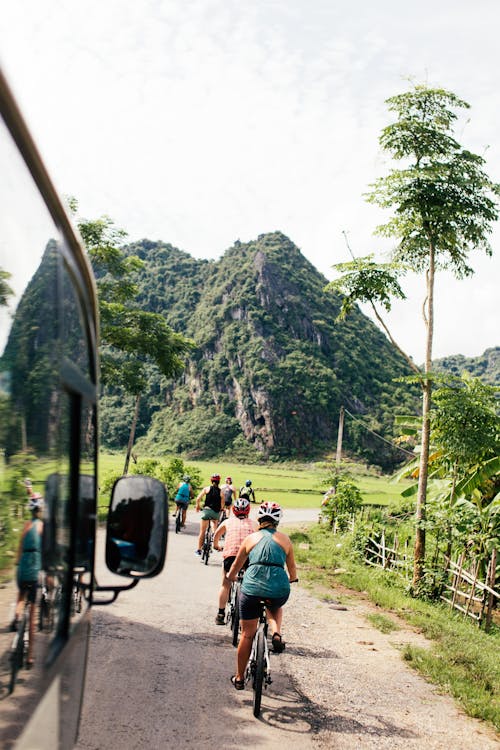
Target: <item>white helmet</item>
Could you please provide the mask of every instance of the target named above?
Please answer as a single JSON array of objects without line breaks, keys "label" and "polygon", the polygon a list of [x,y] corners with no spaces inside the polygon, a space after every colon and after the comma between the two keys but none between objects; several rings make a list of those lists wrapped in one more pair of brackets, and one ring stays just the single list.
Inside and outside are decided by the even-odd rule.
[{"label": "white helmet", "polygon": [[44,502],[42,495],[39,493],[33,493],[30,498],[28,503],[30,511],[41,510],[43,507]]},{"label": "white helmet", "polygon": [[261,504],[258,513],[258,518],[259,520],[265,517],[270,518],[274,523],[278,524],[282,516],[282,510],[280,505],[273,502],[266,501]]}]

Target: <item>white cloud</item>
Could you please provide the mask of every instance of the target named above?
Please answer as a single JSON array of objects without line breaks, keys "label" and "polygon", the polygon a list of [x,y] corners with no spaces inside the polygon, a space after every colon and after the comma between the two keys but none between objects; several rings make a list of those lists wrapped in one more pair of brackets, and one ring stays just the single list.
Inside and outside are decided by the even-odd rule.
[{"label": "white cloud", "polygon": [[[278,228],[287,234],[320,270],[331,277],[330,266],[347,257],[341,230],[348,230],[354,249],[361,255],[384,247],[371,236],[375,225],[388,218],[362,200],[370,182],[388,170],[376,139],[389,118],[383,100],[408,86],[402,77],[412,75],[455,91],[473,104],[471,119],[462,134],[471,149],[479,152],[488,144],[488,173],[500,176],[500,144],[496,124],[499,83],[496,62],[496,36],[500,14],[495,3],[484,0],[478,5],[448,0],[404,3],[387,0],[372,4],[350,0],[284,0],[241,3],[234,0],[106,0],[81,3],[12,1],[4,5],[0,41],[4,61],[59,190],[79,196],[82,209],[89,216],[108,212],[134,239],[146,236],[171,242],[198,257],[216,257],[238,237],[243,241]],[[484,347],[497,344],[495,293],[483,293],[498,275],[498,255],[472,280],[455,285],[445,278],[440,283],[435,350],[437,356],[454,352],[478,355]],[[391,317],[404,345],[419,362],[424,354],[417,321],[421,303],[420,291],[412,288],[410,302]]]}]

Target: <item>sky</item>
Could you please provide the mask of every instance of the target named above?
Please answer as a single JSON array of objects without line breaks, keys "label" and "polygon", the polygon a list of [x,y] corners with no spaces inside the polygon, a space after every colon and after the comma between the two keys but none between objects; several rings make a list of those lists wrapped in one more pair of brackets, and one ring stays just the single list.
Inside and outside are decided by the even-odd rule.
[{"label": "sky", "polygon": [[[500,26],[500,4],[495,0],[376,0],[171,0],[4,0],[0,9],[0,61],[60,194],[75,196],[86,219],[108,214],[132,241],[145,238],[167,242],[199,258],[217,258],[238,239],[245,243],[266,232],[281,230],[328,279],[334,278],[333,264],[349,260],[345,236],[355,254],[385,258],[393,244],[374,236],[375,227],[389,220],[391,214],[367,203],[364,196],[373,182],[397,165],[379,150],[380,131],[392,120],[384,101],[420,82],[449,89],[472,105],[455,130],[459,143],[486,158],[485,171],[500,183],[500,159],[498,33]],[[458,282],[445,272],[438,276],[436,293],[434,357],[458,354],[477,357],[488,347],[499,345],[500,228],[496,225],[491,238],[493,258],[476,251],[470,257],[475,276]],[[396,341],[420,364],[424,359],[425,332],[420,313],[425,293],[424,279],[413,275],[403,285],[409,299],[394,305],[386,320]]]}]

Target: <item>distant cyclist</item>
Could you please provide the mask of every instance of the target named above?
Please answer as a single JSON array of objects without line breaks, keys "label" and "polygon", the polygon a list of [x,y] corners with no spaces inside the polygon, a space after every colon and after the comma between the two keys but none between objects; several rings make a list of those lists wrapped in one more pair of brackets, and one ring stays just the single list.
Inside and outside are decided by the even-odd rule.
[{"label": "distant cyclist", "polygon": [[226,517],[230,516],[229,515],[229,511],[234,501],[237,497],[237,491],[236,487],[232,484],[232,479],[229,475],[221,486],[221,491],[223,499],[224,508],[226,512]]},{"label": "distant cyclist", "polygon": [[214,538],[214,549],[220,550],[219,542],[224,535],[222,583],[219,593],[219,607],[215,622],[220,625],[224,625],[224,614],[230,590],[231,584],[226,575],[230,569],[244,539],[250,534],[257,530],[258,526],[257,522],[249,518],[250,502],[245,498],[238,498],[232,507],[232,513],[227,520],[218,526]]},{"label": "distant cyclist", "polygon": [[[217,527],[219,515],[221,510],[223,501],[219,484],[221,478],[219,474],[213,474],[210,479],[211,483],[210,486],[204,487],[196,498],[196,513],[201,511],[200,528],[198,543],[198,548],[194,554],[201,555],[204,536],[209,523],[213,523],[214,531]],[[200,507],[203,499],[203,509]]]},{"label": "distant cyclist", "polygon": [[[288,599],[290,592],[290,583],[298,581],[292,543],[288,536],[276,530],[282,515],[281,507],[277,503],[263,502],[258,512],[259,530],[245,538],[227,576],[230,581],[235,581],[238,573],[248,558],[249,564],[244,576],[240,592],[240,618],[242,633],[237,652],[237,670],[231,680],[235,688],[239,690],[244,689],[244,673],[250,654],[252,642],[257,629],[260,610],[260,600],[265,599],[267,616],[272,639],[273,650],[278,653],[286,647],[281,635],[282,608]],[[289,574],[285,572],[285,563]]]},{"label": "distant cyclist", "polygon": [[35,629],[35,607],[38,585],[38,579],[41,568],[41,559],[43,524],[41,518],[43,507],[43,497],[38,493],[31,493],[29,501],[29,508],[31,512],[31,520],[25,523],[19,544],[17,559],[18,568],[17,575],[18,594],[14,620],[11,624],[11,630],[16,630],[22,611],[23,604],[25,599],[32,604],[30,612],[29,631],[29,641],[27,659],[27,667],[33,666],[33,649]]},{"label": "distant cyclist", "polygon": [[178,508],[180,507],[182,511],[182,519],[181,524],[183,528],[186,522],[187,510],[190,501],[194,496],[194,492],[190,484],[190,476],[185,475],[179,484],[177,490],[174,500]]},{"label": "distant cyclist", "polygon": [[247,498],[250,502],[254,503],[256,502],[255,493],[252,487],[252,481],[247,479],[244,486],[240,488],[239,493],[239,497],[243,497]]}]

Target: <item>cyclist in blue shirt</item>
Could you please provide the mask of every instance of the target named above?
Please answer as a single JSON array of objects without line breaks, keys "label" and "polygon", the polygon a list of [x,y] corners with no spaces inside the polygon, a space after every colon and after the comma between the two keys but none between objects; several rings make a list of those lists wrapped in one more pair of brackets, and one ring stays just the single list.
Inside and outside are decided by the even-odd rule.
[{"label": "cyclist in blue shirt", "polygon": [[190,476],[185,475],[178,486],[176,495],[174,499],[176,506],[182,510],[182,520],[181,524],[183,528],[186,522],[187,510],[190,501],[194,496],[194,492],[190,484]]}]

